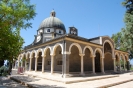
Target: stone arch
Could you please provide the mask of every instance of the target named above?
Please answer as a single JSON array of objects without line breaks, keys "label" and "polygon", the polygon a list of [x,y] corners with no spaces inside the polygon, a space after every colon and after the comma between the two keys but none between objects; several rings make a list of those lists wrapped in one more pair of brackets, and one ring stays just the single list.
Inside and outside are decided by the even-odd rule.
[{"label": "stone arch", "polygon": [[44,52],[42,48],[39,48],[37,51],[37,57],[40,51],[41,53],[42,51],[42,56],[45,56],[43,55],[44,53]]},{"label": "stone arch", "polygon": [[92,48],[89,46],[85,46],[83,50],[84,57],[82,58],[84,58],[83,61],[84,59],[83,63],[84,67],[83,65],[84,69],[84,72],[87,73],[92,71],[92,57],[94,53]]},{"label": "stone arch", "polygon": [[102,50],[100,48],[96,48],[94,52],[94,55],[96,55],[97,50],[100,54],[102,58],[104,58]]},{"label": "stone arch", "polygon": [[129,61],[127,53],[125,56],[125,68],[128,70],[130,70]]},{"label": "stone arch", "polygon": [[120,54],[120,59],[121,71],[123,71],[125,66],[125,55],[124,57],[123,53]]},{"label": "stone arch", "polygon": [[46,53],[49,48],[50,50],[50,55],[52,51],[52,50],[50,46],[46,46],[43,51],[45,52],[43,52],[44,54],[42,55],[46,56]]},{"label": "stone arch", "polygon": [[122,56],[122,59],[125,59],[125,55],[124,57],[123,53],[121,53],[120,56]]},{"label": "stone arch", "polygon": [[108,40],[105,40],[103,44],[104,49],[103,47],[104,61],[104,69],[107,71],[112,70],[113,72],[114,68],[114,59],[112,58],[116,57],[114,55],[114,47],[112,43]]},{"label": "stone arch", "polygon": [[[30,53],[32,53],[28,51],[26,54],[26,59],[30,58]],[[29,54],[29,58],[28,56]]]},{"label": "stone arch", "polygon": [[31,54],[30,56],[31,52],[29,50],[26,54],[26,66],[25,70],[27,70],[28,72],[30,65],[30,58]]},{"label": "stone arch", "polygon": [[53,58],[54,64],[54,71],[57,72],[61,72],[62,70],[62,59],[63,49],[63,45],[59,43],[58,43],[54,45],[53,50],[53,54],[51,55],[54,55],[54,60]]},{"label": "stone arch", "polygon": [[25,51],[22,55],[22,57],[23,59],[26,54]]},{"label": "stone arch", "polygon": [[116,53],[115,51],[115,66],[118,68],[116,69],[118,72],[119,69],[119,67],[120,63],[119,65],[120,60],[120,56],[117,51]]},{"label": "stone arch", "polygon": [[44,49],[44,55],[45,59],[44,64],[44,68],[45,72],[48,71],[52,70],[51,69],[51,61],[52,49],[50,46],[46,46]]},{"label": "stone arch", "polygon": [[93,49],[89,46],[85,46],[83,50],[83,54],[84,54],[86,49],[88,48],[90,51],[92,56],[93,54]]},{"label": "stone arch", "polygon": [[[112,58],[114,58],[114,47],[112,43],[108,40],[105,40],[103,44],[103,48],[106,42],[107,43],[111,46],[112,52]],[[104,48],[103,51],[104,52]],[[105,53],[103,53],[103,54],[104,54]]]},{"label": "stone arch", "polygon": [[115,52],[115,57],[117,55],[119,59],[120,55],[117,53],[119,52]]},{"label": "stone arch", "polygon": [[69,72],[80,72],[81,70],[81,58],[79,54],[82,54],[82,50],[79,44],[75,43],[72,43],[69,48],[70,55],[69,56]]},{"label": "stone arch", "polygon": [[37,71],[41,71],[42,69],[42,56],[44,56],[44,52],[42,48],[39,48],[37,51],[37,57],[39,58],[36,58],[37,60],[36,59],[37,63]]},{"label": "stone arch", "polygon": [[34,51],[31,51],[30,58],[32,58],[34,53],[35,53],[35,58],[37,55],[37,54],[36,50],[32,50]]},{"label": "stone arch", "polygon": [[101,63],[103,58],[102,54],[103,56],[102,51],[100,48],[96,48],[94,52],[95,58],[95,72],[101,72],[102,68],[100,67],[102,67]]},{"label": "stone arch", "polygon": [[27,67],[25,66],[26,58],[26,54],[25,51],[22,55],[22,60],[21,61],[22,67]]},{"label": "stone arch", "polygon": [[34,51],[31,51],[30,57],[31,61],[31,70],[35,70],[35,60],[37,56],[37,54],[36,50],[32,50]]},{"label": "stone arch", "polygon": [[125,60],[128,61],[128,55],[126,53],[125,58]]},{"label": "stone arch", "polygon": [[54,45],[53,50],[53,55],[54,55],[57,47],[60,46],[61,48],[62,53],[61,51],[62,55],[63,53],[63,45],[60,43],[58,43]]},{"label": "stone arch", "polygon": [[76,46],[78,48],[79,52],[79,54],[82,54],[82,50],[81,46],[77,43],[72,43],[69,47],[69,52],[71,52],[71,50],[72,46]]}]

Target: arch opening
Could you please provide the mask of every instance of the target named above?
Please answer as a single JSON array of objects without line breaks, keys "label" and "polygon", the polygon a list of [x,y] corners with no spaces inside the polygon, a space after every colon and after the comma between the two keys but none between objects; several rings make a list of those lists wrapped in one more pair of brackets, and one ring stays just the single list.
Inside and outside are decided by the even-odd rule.
[{"label": "arch opening", "polygon": [[77,46],[73,45],[71,48],[71,53],[69,57],[69,72],[80,72],[81,70],[81,60],[79,54],[79,50]]},{"label": "arch opening", "polygon": [[30,58],[30,53],[27,53],[26,62],[26,69],[28,72],[30,65],[30,60],[29,56]]},{"label": "arch opening", "polygon": [[35,53],[32,53],[32,57],[31,60],[32,58],[31,67],[31,71],[34,71],[35,69]]},{"label": "arch opening", "polygon": [[62,70],[62,51],[61,46],[57,46],[55,50],[54,63],[54,71],[61,72]]},{"label": "arch opening", "polygon": [[40,52],[38,53],[37,64],[37,71],[42,71],[42,52]]},{"label": "arch opening", "polygon": [[50,49],[48,48],[45,52],[44,56],[45,55],[46,55],[44,63],[44,70],[47,71],[51,71],[51,60]]},{"label": "arch opening", "polygon": [[104,45],[104,70],[107,71],[113,71],[114,69],[114,63],[112,55],[112,53],[113,55],[111,46],[107,41]]},{"label": "arch opening", "polygon": [[95,59],[95,72],[101,72],[101,57],[100,59],[101,56],[99,52],[97,50],[95,56],[96,56]]},{"label": "arch opening", "polygon": [[87,47],[85,50],[84,63],[84,72],[87,73],[91,71],[92,71],[92,60],[91,56],[92,56],[91,52]]}]

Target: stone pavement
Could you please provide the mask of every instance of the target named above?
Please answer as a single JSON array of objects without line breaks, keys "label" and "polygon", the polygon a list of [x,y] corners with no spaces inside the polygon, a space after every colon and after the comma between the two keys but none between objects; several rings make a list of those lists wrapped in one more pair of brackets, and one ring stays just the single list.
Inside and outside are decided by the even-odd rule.
[{"label": "stone pavement", "polygon": [[2,77],[1,75],[0,80],[0,88],[27,88],[27,87],[16,82],[7,77]]},{"label": "stone pavement", "polygon": [[[120,76],[108,78],[102,79],[98,80],[100,79],[97,79],[92,81],[76,82],[78,83],[64,84],[63,82],[55,81],[50,80],[39,77],[35,77],[23,75],[12,75],[11,78],[15,79],[20,80],[20,82],[26,85],[27,85],[32,88],[106,88],[106,86],[110,88],[133,88],[133,75],[130,74],[132,73],[127,73],[123,74],[118,75]],[[75,77],[77,79],[85,79],[82,77]],[[71,77],[73,78],[69,78],[69,80],[71,79],[72,81],[74,77]],[[46,76],[50,77],[49,75]],[[95,77],[96,76],[92,77],[95,78]]]}]

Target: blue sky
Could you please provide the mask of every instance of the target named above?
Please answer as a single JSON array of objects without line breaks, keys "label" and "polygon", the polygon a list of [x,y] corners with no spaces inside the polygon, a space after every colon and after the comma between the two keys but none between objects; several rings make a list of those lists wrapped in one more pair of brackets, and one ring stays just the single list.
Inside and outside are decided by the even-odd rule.
[{"label": "blue sky", "polygon": [[94,37],[107,35],[111,37],[112,35],[113,34],[119,32],[124,25],[124,21],[123,20],[125,12],[125,8],[124,8],[121,3],[125,0],[31,0],[31,3],[36,5],[36,12],[37,14],[33,21],[32,19],[31,21],[32,23],[32,28],[30,28],[26,30],[22,30],[21,32],[21,36],[24,38],[25,42],[24,46],[31,44],[34,40],[34,35],[36,35],[38,30],[39,26],[44,19],[50,16],[50,12],[54,9],[56,13],[56,17],[60,19],[64,24],[67,32],[68,32],[68,27],[73,26],[77,28],[78,30],[79,36],[87,38],[92,38]]}]

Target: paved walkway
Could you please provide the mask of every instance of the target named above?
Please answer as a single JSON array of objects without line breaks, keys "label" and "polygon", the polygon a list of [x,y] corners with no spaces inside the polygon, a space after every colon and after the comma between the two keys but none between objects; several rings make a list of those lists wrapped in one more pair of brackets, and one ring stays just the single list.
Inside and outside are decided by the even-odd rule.
[{"label": "paved walkway", "polygon": [[0,88],[27,88],[27,87],[16,82],[12,80],[7,77],[0,77]]},{"label": "paved walkway", "polygon": [[108,88],[133,88],[133,81],[132,81],[130,82],[129,82],[118,85],[111,87]]},{"label": "paved walkway", "polygon": [[[31,86],[33,86],[37,88],[94,88],[101,87],[107,85],[111,85],[117,83],[123,82],[125,81],[129,81],[129,82],[121,84],[122,85],[116,85],[109,88],[133,88],[133,81],[130,80],[133,80],[133,75],[130,75],[130,73],[124,73],[126,74],[122,74],[116,77],[103,79],[91,81],[79,82],[77,83],[65,84],[61,82],[53,81],[38,77],[32,77],[21,75],[17,75],[11,76],[15,79],[17,79],[22,81],[26,83]],[[78,78],[76,76],[76,79],[84,79],[82,77],[78,77]],[[74,78],[69,78],[69,80],[72,79]],[[39,73],[38,75],[40,75]],[[130,84],[132,85],[129,85]]]}]

